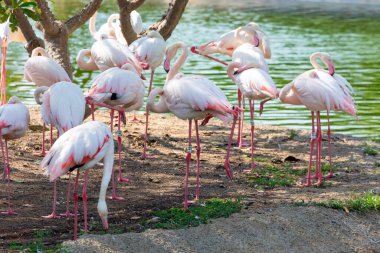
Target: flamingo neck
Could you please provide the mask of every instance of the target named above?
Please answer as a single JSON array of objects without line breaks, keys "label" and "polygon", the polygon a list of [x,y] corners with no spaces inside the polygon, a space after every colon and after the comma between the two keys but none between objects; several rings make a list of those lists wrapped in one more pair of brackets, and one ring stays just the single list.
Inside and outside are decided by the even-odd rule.
[{"label": "flamingo neck", "polygon": [[178,42],[171,46],[175,48],[175,54],[177,54],[178,50],[181,49],[182,49],[179,58],[178,58],[170,69],[167,75],[166,82],[166,83],[170,80],[174,78],[174,77],[179,71],[179,70],[186,60],[188,55],[188,51],[184,43],[180,42]]},{"label": "flamingo neck", "polygon": [[[155,88],[157,89],[152,90],[150,94],[147,99],[147,106],[150,112],[151,111],[157,113],[163,113],[170,112],[170,110],[169,110],[165,100],[162,95],[164,91],[160,88]],[[159,100],[156,104],[155,100],[158,95],[160,96]]]},{"label": "flamingo neck", "polygon": [[234,81],[235,79],[235,68],[239,68],[241,65],[242,64],[235,62],[233,62],[229,64],[227,68],[227,74],[230,79]]},{"label": "flamingo neck", "polygon": [[314,53],[310,56],[310,62],[312,66],[316,69],[324,69],[317,61],[319,58],[328,69],[328,73],[332,76],[334,75],[335,71],[335,67],[333,63],[332,62],[331,58],[326,56],[324,58],[323,55],[321,53],[318,52]]},{"label": "flamingo neck", "polygon": [[287,96],[290,91],[291,90],[293,86],[293,82],[290,83],[286,85],[279,91],[279,95],[278,96],[281,102],[282,102],[286,103],[287,101]]},{"label": "flamingo neck", "polygon": [[[81,50],[80,50],[77,56],[76,60],[79,67],[84,70],[98,70],[98,68],[91,56],[91,50],[87,49],[83,49]],[[88,59],[86,62],[85,57],[88,57]]]},{"label": "flamingo neck", "polygon": [[35,90],[34,95],[35,100],[37,104],[41,105],[44,102],[41,99],[42,96],[44,92],[45,92],[49,89],[48,88],[47,86],[42,86],[40,87],[39,87]]},{"label": "flamingo neck", "polygon": [[46,50],[40,47],[35,48],[32,52],[31,57],[42,56],[50,58],[49,54],[46,51]]},{"label": "flamingo neck", "polygon": [[97,32],[96,29],[96,19],[97,13],[96,11],[93,15],[89,20],[89,30],[91,34],[95,39],[96,37]]}]

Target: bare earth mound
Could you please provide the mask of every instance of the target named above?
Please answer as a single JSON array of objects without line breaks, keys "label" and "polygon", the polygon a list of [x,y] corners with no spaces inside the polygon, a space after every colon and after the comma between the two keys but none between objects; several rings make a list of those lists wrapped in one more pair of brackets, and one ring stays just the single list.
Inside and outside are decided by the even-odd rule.
[{"label": "bare earth mound", "polygon": [[[230,159],[235,178],[232,182],[226,178],[223,166],[229,131],[217,120],[211,120],[207,126],[201,128],[201,198],[219,197],[223,198],[244,197],[254,200],[248,209],[227,219],[219,219],[210,224],[186,230],[167,231],[149,230],[143,233],[131,233],[116,235],[111,233],[140,232],[144,229],[141,222],[152,217],[152,211],[173,207],[181,207],[183,199],[183,182],[185,167],[185,151],[187,144],[187,123],[169,115],[151,114],[149,150],[155,159],[139,160],[142,149],[144,123],[129,123],[122,127],[124,146],[122,156],[123,171],[131,181],[117,184],[118,195],[123,196],[125,201],[108,200],[110,229],[107,235],[86,235],[76,243],[68,242],[64,244],[73,252],[214,252],[274,252],[278,251],[293,252],[380,252],[380,229],[378,213],[356,214],[319,207],[297,207],[292,204],[296,201],[326,201],[333,198],[340,199],[372,189],[379,186],[380,172],[378,156],[369,156],[362,154],[366,143],[362,139],[337,135],[332,137],[333,161],[338,176],[329,180],[324,188],[303,188],[295,184],[291,187],[262,188],[248,185],[241,170],[248,168],[250,164],[249,149],[233,151]],[[32,154],[41,147],[42,130],[38,108],[30,108],[31,120],[30,129],[24,138],[9,143],[12,186],[12,205],[18,216],[1,216],[0,237],[0,249],[6,251],[11,243],[28,243],[42,238],[45,245],[55,244],[72,238],[73,219],[48,220],[40,217],[51,213],[52,204],[52,184],[39,171],[41,156]],[[256,125],[257,149],[255,155],[258,170],[281,162],[290,155],[301,160],[291,164],[292,169],[306,169],[308,160],[309,131],[299,131],[290,138],[290,131],[284,128]],[[90,233],[103,233],[96,208],[102,171],[98,166],[90,172],[88,193],[89,227]],[[58,210],[64,213],[65,205],[67,178],[58,181]],[[195,195],[195,161],[191,164],[190,193]],[[0,208],[5,210],[7,192],[4,184],[0,192]],[[108,122],[108,112],[100,111],[95,113],[98,120]],[[323,155],[327,154],[327,140],[323,140]],[[244,139],[248,141],[250,133],[246,127]],[[83,229],[83,217],[79,216],[79,227]],[[304,177],[299,177],[299,185],[304,182]],[[379,144],[369,143],[379,150]],[[83,214],[81,202],[79,209]]]}]

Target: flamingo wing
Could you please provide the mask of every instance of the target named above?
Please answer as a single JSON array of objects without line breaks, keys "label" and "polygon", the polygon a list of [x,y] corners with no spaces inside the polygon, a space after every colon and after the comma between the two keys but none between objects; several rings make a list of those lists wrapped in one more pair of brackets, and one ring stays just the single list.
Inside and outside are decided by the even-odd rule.
[{"label": "flamingo wing", "polygon": [[156,38],[144,37],[137,40],[130,45],[130,49],[136,56],[139,61],[143,62],[148,63],[150,67],[155,68],[161,65],[165,55],[166,43],[163,39],[159,38]]},{"label": "flamingo wing", "polygon": [[30,120],[30,117],[28,109],[24,104],[20,103],[14,104],[5,104],[2,106],[0,106],[0,126],[2,135],[7,135],[15,133],[15,138],[19,138],[25,134]]},{"label": "flamingo wing", "polygon": [[91,165],[96,164],[105,155],[105,144],[110,143],[107,145],[113,145],[112,139],[112,134],[108,127],[103,123],[95,121],[91,121],[73,128],[61,135],[51,148],[49,152],[45,157],[41,163],[41,168],[47,168],[46,174],[50,175],[50,181],[53,181],[57,178],[65,174],[70,170],[80,167],[84,169],[91,166],[87,166],[91,161]]},{"label": "flamingo wing", "polygon": [[251,68],[253,69],[248,69],[244,71],[237,76],[237,84],[240,90],[245,94],[252,97],[252,99],[258,99],[267,97],[276,98],[277,94],[277,88],[269,74],[265,71],[261,69]]}]

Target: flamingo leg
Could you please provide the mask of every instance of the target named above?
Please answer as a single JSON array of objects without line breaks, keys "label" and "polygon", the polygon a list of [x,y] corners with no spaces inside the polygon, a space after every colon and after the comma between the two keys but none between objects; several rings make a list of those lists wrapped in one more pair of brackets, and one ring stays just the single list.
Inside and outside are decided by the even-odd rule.
[{"label": "flamingo leg", "polygon": [[327,132],[328,138],[328,145],[329,161],[330,171],[328,175],[324,176],[327,178],[330,178],[335,177],[335,176],[333,172],[332,164],[331,153],[331,135],[330,124],[330,120],[329,111],[327,111],[327,120],[328,128]]},{"label": "flamingo leg", "polygon": [[232,125],[230,134],[228,144],[224,166],[225,168],[227,177],[232,180],[233,176],[233,174],[230,167],[230,161],[229,161],[231,146],[233,137],[236,124],[237,118],[238,118],[238,114],[234,114],[233,123]]},{"label": "flamingo leg", "polygon": [[95,114],[94,116],[95,109],[95,105],[94,104],[90,104],[91,112],[92,119],[94,122],[95,118]]},{"label": "flamingo leg", "polygon": [[254,104],[253,100],[249,99],[250,115],[250,122],[251,126],[250,130],[251,138],[251,150],[250,148],[251,154],[251,168],[247,170],[243,170],[243,173],[248,173],[254,170],[255,170],[254,157]]},{"label": "flamingo leg", "polygon": [[[244,109],[237,112],[239,113],[238,124],[238,130],[237,147],[235,148],[239,148],[248,147],[249,145],[248,143],[243,141],[243,133],[244,115]],[[238,91],[238,107],[241,108],[245,107],[244,101],[244,97],[240,91],[239,89]],[[240,94],[240,99],[239,97]]]},{"label": "flamingo leg", "polygon": [[[5,139],[5,156],[4,154],[4,150],[3,145],[2,138],[0,138],[1,147],[3,156],[4,170],[4,177],[6,177],[7,181],[8,200],[8,207],[6,211],[2,212],[1,213],[1,214],[10,215],[15,215],[18,214],[11,209],[10,192],[11,191],[10,186],[10,170],[7,144],[7,142]],[[0,131],[0,137],[1,135],[1,129]]]},{"label": "flamingo leg", "polygon": [[71,186],[71,172],[67,173],[69,174],[68,185],[67,189],[66,202],[66,212],[62,214],[60,214],[60,216],[69,217],[75,214],[70,213],[69,209],[70,203]]},{"label": "flamingo leg", "polygon": [[[149,111],[147,105],[146,108],[146,119],[145,128],[144,139],[144,143],[143,154],[139,157],[142,159],[146,159],[151,157],[147,155],[147,146],[148,134],[149,116]],[[153,68],[151,71],[150,83],[148,91],[148,96],[149,96],[151,91],[153,80],[154,75],[155,71]]]},{"label": "flamingo leg", "polygon": [[46,216],[42,216],[43,218],[52,219],[59,219],[60,217],[60,216],[56,214],[56,208],[57,196],[56,185],[56,181],[54,181],[53,199],[53,209],[51,214]]},{"label": "flamingo leg", "polygon": [[322,133],[321,126],[320,113],[318,110],[317,115],[317,175],[316,175],[318,179],[317,184],[318,186],[322,184],[322,177],[321,164],[321,160],[322,142]]},{"label": "flamingo leg", "polygon": [[52,147],[53,143],[53,126],[51,123],[50,128],[50,149]]},{"label": "flamingo leg", "polygon": [[194,47],[191,47],[191,52],[196,53],[194,54],[198,54],[205,57],[217,62],[222,64],[223,65],[227,66],[228,65],[227,63],[216,58],[212,56],[208,55],[203,55],[198,52],[200,51],[198,51],[196,46],[192,46]]},{"label": "flamingo leg", "polygon": [[304,186],[310,186],[311,184],[311,175],[312,161],[314,149],[314,145],[316,137],[315,132],[314,117],[314,113],[315,112],[311,111],[312,129],[311,137],[310,142],[310,151],[308,167],[307,182]]},{"label": "flamingo leg", "polygon": [[89,170],[86,170],[84,174],[84,181],[82,193],[83,204],[84,212],[84,228],[86,234],[88,231],[88,223],[87,218],[88,214],[87,205],[87,190],[88,176]]},{"label": "flamingo leg", "polygon": [[123,178],[122,175],[122,166],[121,159],[122,143],[121,134],[122,136],[121,129],[121,123],[120,121],[121,115],[119,111],[118,124],[118,129],[116,133],[117,137],[118,144],[118,148],[119,164],[119,168],[118,181],[121,182],[129,182],[129,179],[127,178]]},{"label": "flamingo leg", "polygon": [[2,53],[3,55],[1,65],[1,105],[5,104],[6,102],[6,58],[7,46],[8,42],[6,37],[5,39],[2,40]]},{"label": "flamingo leg", "polygon": [[110,120],[110,127],[112,133],[113,131],[113,125],[114,115],[114,111],[115,110],[111,109],[110,114],[110,118],[111,122]]},{"label": "flamingo leg", "polygon": [[200,193],[200,155],[201,149],[200,144],[200,140],[198,126],[198,120],[194,120],[196,133],[196,142],[197,146],[196,151],[197,160],[196,165],[196,196],[195,201],[199,201]]},{"label": "flamingo leg", "polygon": [[[119,111],[118,123],[118,127],[117,138],[118,142],[119,160],[119,177],[121,177],[121,137],[120,124],[120,120],[121,116]],[[116,187],[115,172],[113,168],[112,173],[112,192],[111,199],[114,200],[124,200],[124,198],[116,195]]]},{"label": "flamingo leg", "polygon": [[142,121],[140,120],[136,117],[136,113],[137,112],[133,111],[133,116],[131,120],[130,121],[135,123],[139,123]]},{"label": "flamingo leg", "polygon": [[78,216],[78,186],[79,170],[77,170],[77,173],[75,181],[74,191],[73,195],[74,203],[74,240],[77,240],[77,234]]},{"label": "flamingo leg", "polygon": [[192,150],[191,141],[191,133],[192,123],[192,119],[189,119],[189,125],[188,146],[186,158],[186,169],[184,185],[185,196],[184,197],[184,207],[186,211],[188,208],[188,183],[189,169],[191,157]]}]

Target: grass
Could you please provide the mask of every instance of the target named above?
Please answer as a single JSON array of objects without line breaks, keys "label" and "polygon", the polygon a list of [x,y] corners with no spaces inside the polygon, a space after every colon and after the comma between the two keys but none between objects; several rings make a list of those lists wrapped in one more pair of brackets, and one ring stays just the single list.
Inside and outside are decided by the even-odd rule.
[{"label": "grass", "polygon": [[175,229],[181,229],[190,227],[194,227],[199,225],[208,223],[209,219],[223,217],[228,218],[231,214],[241,211],[242,205],[239,200],[213,198],[208,200],[203,204],[198,205],[195,207],[185,210],[181,208],[169,208],[171,209],[157,211],[152,214],[158,218],[158,222],[154,223],[150,222],[145,222],[144,226],[148,228]]},{"label": "grass", "polygon": [[293,140],[294,139],[299,136],[297,131],[293,129],[290,129],[289,132],[289,138]]},{"label": "grass", "polygon": [[371,210],[380,211],[380,195],[375,194],[371,192],[366,192],[366,193],[348,198],[343,200],[339,200],[333,199],[326,202],[314,202],[306,203],[302,201],[295,202],[295,205],[300,206],[319,206],[331,208],[341,210],[345,210],[346,212],[350,211],[363,212],[369,211]]},{"label": "grass", "polygon": [[300,176],[304,176],[306,174],[306,170],[302,169],[303,170],[295,169],[291,168],[289,163],[284,163],[283,167],[272,166],[268,166],[263,169],[258,169],[251,173],[246,176],[249,185],[254,187],[259,186],[269,188],[273,188],[277,186],[288,187],[293,185],[297,181]]},{"label": "grass", "polygon": [[379,152],[378,150],[372,147],[366,143],[364,148],[363,151],[363,152],[365,155],[376,156]]}]

